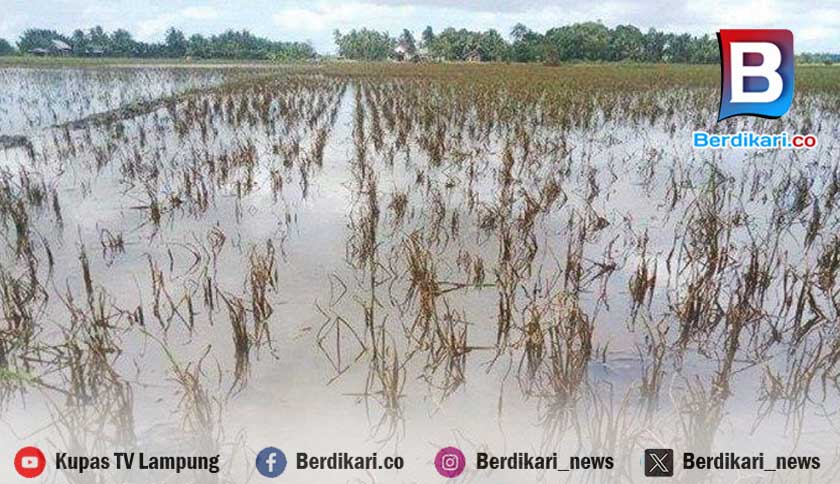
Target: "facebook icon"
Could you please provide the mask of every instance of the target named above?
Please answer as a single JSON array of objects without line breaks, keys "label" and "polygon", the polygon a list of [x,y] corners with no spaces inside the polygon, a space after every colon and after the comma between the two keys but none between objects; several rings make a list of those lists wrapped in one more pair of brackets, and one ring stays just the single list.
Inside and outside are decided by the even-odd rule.
[{"label": "facebook icon", "polygon": [[286,457],[282,451],[273,447],[267,447],[260,451],[256,458],[256,467],[259,473],[264,476],[270,478],[274,478],[283,473],[286,467],[287,463]]}]

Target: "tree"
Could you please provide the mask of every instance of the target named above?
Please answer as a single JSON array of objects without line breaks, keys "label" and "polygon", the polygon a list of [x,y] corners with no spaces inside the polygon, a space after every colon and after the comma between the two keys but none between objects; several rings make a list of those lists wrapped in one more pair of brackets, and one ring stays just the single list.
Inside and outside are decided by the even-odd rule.
[{"label": "tree", "polygon": [[695,64],[715,63],[719,62],[719,51],[716,38],[712,37],[705,33],[702,37],[693,38],[689,46],[689,52],[688,61]]},{"label": "tree", "polygon": [[57,32],[52,30],[42,29],[26,29],[18,41],[18,49],[23,52],[28,52],[36,48],[47,49],[52,48],[52,43],[55,39],[69,43],[69,39],[67,39]]},{"label": "tree", "polygon": [[395,41],[385,32],[380,32],[363,28],[360,30],[352,30],[346,34],[342,34],[337,29],[334,33],[335,40],[339,50],[339,54],[349,59],[368,60],[384,60],[390,55]]},{"label": "tree", "polygon": [[[643,33],[633,25],[619,25],[611,30],[599,21],[578,23],[551,28],[544,33],[536,32],[521,23],[514,24],[507,40],[496,30],[474,31],[449,27],[436,34],[430,25],[422,31],[421,44],[433,57],[459,61],[478,53],[481,60],[558,63],[566,61],[619,61],[701,63],[715,63],[720,60],[715,36],[707,34],[696,36],[686,33],[665,33],[652,28]],[[119,29],[108,35],[100,25],[87,30],[77,29],[69,36],[48,29],[27,29],[17,41],[18,51],[27,52],[37,49],[55,50],[54,40],[70,44],[72,55],[83,56],[100,49],[109,55],[132,57],[182,57],[186,55],[202,58],[261,59],[282,61],[307,59],[317,55],[311,43],[274,41],[245,31],[228,30],[208,37],[196,33],[188,38],[181,30],[169,28],[163,42],[138,42],[127,30]],[[396,40],[387,33],[363,28],[344,34],[334,30],[334,38],[340,54],[351,59],[370,60],[383,60],[389,57],[398,43],[405,47],[407,55],[414,56],[418,45],[411,30],[403,29]],[[840,63],[840,54],[798,54],[797,62]],[[0,56],[15,52],[14,46],[0,40]]]},{"label": "tree", "polygon": [[465,59],[467,55],[475,49],[479,48],[481,34],[477,32],[472,32],[465,29],[456,29],[449,27],[436,36],[435,41],[431,49],[434,56],[456,61]]},{"label": "tree", "polygon": [[562,27],[554,28],[548,30],[545,35],[545,40],[546,46],[550,53],[550,57],[549,62],[553,64],[563,61],[576,58],[578,53],[571,26],[566,26]]},{"label": "tree", "polygon": [[680,35],[668,34],[666,48],[664,57],[666,61],[676,63],[685,63],[689,62],[690,56],[692,37],[690,34],[686,33]]},{"label": "tree", "polygon": [[207,38],[198,34],[192,35],[188,41],[181,31],[171,28],[167,31],[164,43],[148,43],[135,41],[129,31],[119,29],[108,35],[101,26],[96,26],[88,30],[76,29],[69,38],[51,30],[35,29],[26,30],[19,40],[19,45],[24,52],[37,48],[52,49],[54,40],[60,40],[71,45],[73,55],[80,56],[88,55],[94,50],[100,50],[109,55],[132,57],[181,57],[188,54],[198,57],[283,60],[299,60],[311,58],[316,53],[311,43],[293,42],[280,42],[258,37],[245,30],[237,32],[232,30]]},{"label": "tree", "polygon": [[822,64],[828,66],[830,66],[836,63],[840,62],[840,54],[820,53],[804,53],[796,56],[796,62],[803,64]]},{"label": "tree", "polygon": [[575,26],[576,36],[580,43],[580,58],[587,60],[607,60],[610,37],[609,29],[599,22],[584,22]]},{"label": "tree", "polygon": [[423,31],[421,37],[422,42],[424,47],[428,49],[433,43],[435,39],[434,31],[431,26],[427,26]]},{"label": "tree", "polygon": [[78,56],[85,55],[88,47],[87,42],[87,37],[84,31],[80,29],[75,29],[70,38],[72,44],[73,54]]},{"label": "tree", "polygon": [[7,40],[0,38],[0,56],[6,56],[15,54],[16,52],[14,48]]},{"label": "tree", "polygon": [[111,55],[121,57],[129,57],[134,54],[136,47],[136,43],[129,32],[123,29],[119,29],[114,31],[110,39],[110,44],[106,50],[110,56]]},{"label": "tree", "polygon": [[165,43],[168,56],[173,57],[183,57],[186,55],[188,44],[183,32],[172,27],[167,30]]},{"label": "tree", "polygon": [[632,25],[618,25],[611,33],[609,47],[609,60],[618,61],[630,60],[635,61],[639,61],[643,59],[644,55],[644,34],[636,27]]},{"label": "tree", "polygon": [[667,35],[652,28],[650,28],[643,38],[643,60],[647,62],[662,62],[667,44]]},{"label": "tree", "polygon": [[188,55],[203,58],[257,59],[276,60],[295,60],[308,59],[316,53],[310,44],[299,42],[276,42],[257,36],[246,30],[239,31],[227,30],[221,34],[212,36],[208,39],[198,34],[192,35],[187,42],[187,50]]},{"label": "tree", "polygon": [[482,56],[482,60],[499,61],[506,61],[510,57],[508,44],[504,39],[499,32],[494,29],[491,29],[480,34],[478,41],[478,47]]},{"label": "tree", "polygon": [[199,34],[194,34],[189,39],[188,55],[197,58],[207,58],[211,56],[211,44],[205,37]]},{"label": "tree", "polygon": [[546,42],[551,48],[558,61],[575,60],[608,60],[609,56],[608,49],[610,41],[610,30],[599,22],[584,22],[552,29],[546,32]]},{"label": "tree", "polygon": [[531,30],[526,26],[522,23],[517,23],[511,30],[510,35],[514,42],[522,42]]},{"label": "tree", "polygon": [[511,30],[510,34],[514,41],[510,50],[511,59],[517,62],[537,62],[543,60],[544,54],[544,36],[531,30],[522,23],[517,23]]},{"label": "tree", "polygon": [[107,34],[102,27],[97,25],[89,30],[87,36],[87,42],[91,48],[92,47],[99,48],[104,50],[108,50],[111,40]]}]

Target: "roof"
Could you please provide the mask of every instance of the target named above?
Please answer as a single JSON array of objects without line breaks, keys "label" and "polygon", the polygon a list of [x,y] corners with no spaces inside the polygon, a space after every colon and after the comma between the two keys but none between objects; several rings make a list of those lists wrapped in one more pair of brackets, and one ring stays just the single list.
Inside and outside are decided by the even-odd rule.
[{"label": "roof", "polygon": [[476,58],[480,58],[481,57],[481,53],[479,49],[475,48],[464,54],[464,59]]},{"label": "roof", "polygon": [[71,47],[66,43],[60,40],[58,40],[54,39],[53,41],[52,39],[52,47],[58,50],[71,50]]}]

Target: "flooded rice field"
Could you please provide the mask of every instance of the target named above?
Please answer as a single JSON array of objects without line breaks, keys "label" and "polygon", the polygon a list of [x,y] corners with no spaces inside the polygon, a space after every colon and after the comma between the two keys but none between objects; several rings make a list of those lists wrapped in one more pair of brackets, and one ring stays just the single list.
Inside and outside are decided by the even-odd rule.
[{"label": "flooded rice field", "polygon": [[218,85],[234,73],[229,70],[209,70],[150,68],[91,68],[43,69],[7,68],[0,69],[0,82],[5,86],[0,96],[0,134],[8,136],[35,133],[42,129],[83,118],[91,115],[186,92]]},{"label": "flooded rice field", "polygon": [[[840,472],[840,325],[840,166],[840,69],[799,68],[794,106],[779,120],[736,118],[717,123],[718,67],[383,65],[351,64],[248,72],[238,69],[0,69],[0,134],[8,135],[0,153],[0,305],[0,454],[11,455],[24,444],[74,455],[106,455],[123,448],[178,455],[220,455],[220,471],[160,474],[164,483],[259,482],[252,462],[259,449],[272,445],[290,452],[404,455],[402,472],[324,471],[320,474],[287,472],[284,482],[438,482],[433,462],[436,450],[447,445],[499,455],[520,451],[615,457],[613,470],[528,474],[527,482],[643,482],[641,452],[650,447],[693,452],[821,456],[821,468],[813,472],[678,472],[677,482],[828,482]],[[814,133],[821,143],[815,150],[693,150],[693,130]],[[58,470],[48,467],[44,482],[145,483],[140,472]],[[460,482],[523,482],[523,474],[467,469]]]}]

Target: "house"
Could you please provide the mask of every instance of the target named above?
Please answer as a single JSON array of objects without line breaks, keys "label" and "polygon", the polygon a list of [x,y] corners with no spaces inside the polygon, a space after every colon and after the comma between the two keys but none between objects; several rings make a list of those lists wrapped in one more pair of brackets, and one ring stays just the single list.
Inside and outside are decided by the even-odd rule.
[{"label": "house", "polygon": [[481,62],[482,58],[481,54],[478,48],[474,48],[465,54],[463,60],[466,62]]},{"label": "house", "polygon": [[51,41],[50,53],[57,55],[69,55],[72,51],[72,47],[63,41],[55,39]]},{"label": "house", "polygon": [[401,42],[392,50],[392,56],[396,61],[402,61],[409,60],[411,56],[410,51],[411,51],[410,47],[406,43]]},{"label": "house", "polygon": [[430,62],[432,58],[427,47],[416,48],[407,44],[401,42],[393,49],[391,58],[398,61],[423,62]]},{"label": "house", "polygon": [[99,46],[89,46],[85,51],[85,55],[89,56],[90,57],[103,57],[105,54],[105,49]]},{"label": "house", "polygon": [[31,49],[27,52],[36,56],[56,55],[59,56],[71,55],[73,49],[67,43],[60,40],[53,39],[46,47],[40,47]]},{"label": "house", "polygon": [[398,61],[405,61],[418,62],[423,60],[421,52],[425,52],[425,55],[428,56],[428,51],[424,48],[419,48],[419,49],[412,44],[400,41],[394,49],[392,50],[391,57]]}]

